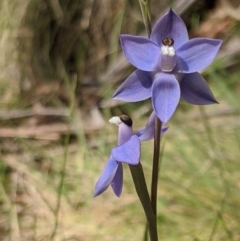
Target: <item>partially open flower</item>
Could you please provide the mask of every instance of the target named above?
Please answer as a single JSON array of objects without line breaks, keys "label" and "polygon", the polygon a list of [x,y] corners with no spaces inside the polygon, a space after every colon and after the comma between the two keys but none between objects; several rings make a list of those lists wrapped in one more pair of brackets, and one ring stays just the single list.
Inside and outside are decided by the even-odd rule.
[{"label": "partially open flower", "polygon": [[207,67],[214,59],[221,45],[222,41],[220,40],[204,38],[197,38],[189,40],[186,26],[180,17],[174,11],[170,9],[168,13],[158,20],[153,29],[150,39],[143,37],[128,35],[121,35],[120,38],[123,51],[128,61],[138,69],[120,86],[113,96],[113,98],[130,102],[142,101],[152,96],[152,102],[154,110],[161,121],[166,122],[170,119],[178,104],[180,96],[189,103],[200,105],[217,103],[211,91],[205,81],[197,71]]},{"label": "partially open flower", "polygon": [[[152,113],[147,123],[145,128],[141,129],[134,134],[132,128],[132,122],[131,118],[125,115],[122,115],[118,117],[112,117],[109,122],[118,126],[118,146],[113,148],[111,151],[110,157],[107,162],[102,173],[95,186],[94,195],[95,197],[101,194],[111,185],[112,188],[116,196],[120,196],[122,191],[123,181],[123,174],[122,163],[133,165],[137,165],[140,160],[140,153],[141,141],[145,141],[153,138],[154,136],[155,127],[154,123],[155,115],[156,114]],[[167,127],[163,127],[161,132],[162,134],[166,132],[168,128]]]}]

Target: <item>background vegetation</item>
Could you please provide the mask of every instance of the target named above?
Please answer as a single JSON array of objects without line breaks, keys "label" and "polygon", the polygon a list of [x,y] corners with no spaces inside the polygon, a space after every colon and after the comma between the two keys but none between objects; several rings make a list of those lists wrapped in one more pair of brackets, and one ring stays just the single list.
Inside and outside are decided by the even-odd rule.
[{"label": "background vegetation", "polygon": [[[118,33],[140,34],[145,35],[138,1],[130,0],[24,0],[1,0],[0,5],[0,134],[0,240],[21,241],[31,240],[126,241],[142,240],[145,223],[143,211],[135,193],[128,167],[124,167],[124,189],[120,199],[116,198],[110,189],[97,198],[92,198],[93,188],[108,157],[110,148],[116,144],[116,127],[108,125],[108,119],[112,116],[124,113],[133,117],[135,129],[144,126],[152,107],[150,101],[133,104],[112,101],[111,97],[115,89],[133,70],[122,55],[118,40]],[[240,87],[240,5],[238,0],[195,1],[191,0],[152,0],[152,13],[153,23],[171,6],[186,21],[190,37],[200,36],[223,39],[224,42],[215,62],[203,73],[220,105],[200,107],[181,102],[177,111],[169,124],[169,132],[163,137],[162,147],[164,151],[159,182],[158,215],[158,224],[160,240],[197,241],[235,241],[240,240],[240,107],[239,103]],[[152,142],[143,143],[142,162],[148,179],[151,171]]]}]

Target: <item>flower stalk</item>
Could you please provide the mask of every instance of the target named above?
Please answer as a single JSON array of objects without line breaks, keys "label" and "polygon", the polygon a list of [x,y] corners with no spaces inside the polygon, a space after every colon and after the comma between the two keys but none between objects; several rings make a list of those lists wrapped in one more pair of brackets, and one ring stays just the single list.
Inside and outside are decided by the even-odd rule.
[{"label": "flower stalk", "polygon": [[[158,240],[158,235],[156,227],[157,227],[157,195],[158,179],[159,167],[160,145],[160,133],[162,127],[162,123],[156,115],[155,119],[155,123],[154,144],[154,150],[153,157],[152,172],[151,193],[151,197],[150,201],[151,207],[148,211],[148,208],[147,203],[144,203],[140,194],[142,193],[141,188],[140,189],[138,194],[137,186],[136,189],[139,197],[142,203],[146,216],[148,223],[149,233],[151,240]],[[145,26],[148,36],[148,38],[150,38],[152,30],[151,23],[151,19],[150,0],[139,0],[141,10]],[[151,213],[152,211],[151,219],[149,216],[148,218],[149,212]],[[148,190],[146,189],[147,196],[149,197]],[[156,230],[156,235],[155,232],[155,228]],[[133,171],[132,174],[133,176]],[[144,174],[143,177],[144,179]],[[144,181],[145,183],[145,178]],[[135,184],[135,179],[134,182]]]},{"label": "flower stalk", "polygon": [[153,211],[147,187],[141,163],[137,164],[139,165],[129,165],[132,176],[134,183],[136,191],[141,202],[147,219],[148,227],[150,238],[151,241],[158,241],[157,225],[156,221],[156,217]]},{"label": "flower stalk", "polygon": [[157,221],[157,195],[158,183],[159,167],[160,149],[160,135],[159,131],[160,131],[162,126],[162,122],[157,118],[159,117],[155,117],[155,126],[154,145],[153,161],[152,170],[152,174],[151,193],[151,203],[152,209],[156,219]]}]

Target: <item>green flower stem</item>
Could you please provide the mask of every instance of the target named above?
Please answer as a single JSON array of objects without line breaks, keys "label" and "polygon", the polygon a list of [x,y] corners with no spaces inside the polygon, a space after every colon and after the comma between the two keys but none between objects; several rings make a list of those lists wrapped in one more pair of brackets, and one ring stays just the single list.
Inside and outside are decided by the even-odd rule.
[{"label": "green flower stem", "polygon": [[155,120],[155,128],[154,145],[153,164],[152,171],[152,175],[151,194],[151,203],[154,215],[157,217],[157,192],[158,182],[159,166],[160,148],[160,135],[162,124],[160,120],[156,117]]},{"label": "green flower stem", "polygon": [[132,176],[134,182],[135,188],[141,202],[147,219],[149,232],[150,238],[151,241],[158,241],[158,237],[156,221],[156,217],[153,212],[149,195],[142,167],[141,163],[137,164],[139,165],[129,165]]},{"label": "green flower stem", "polygon": [[[160,120],[156,117],[155,121],[155,125],[154,148],[153,160],[152,173],[151,194],[151,198],[150,203],[151,207],[148,206],[149,204],[148,200],[145,200],[144,197],[145,194],[147,198],[149,198],[149,195],[147,189],[146,184],[145,184],[146,190],[142,191],[143,186],[140,186],[139,190],[138,191],[136,183],[138,179],[136,181],[134,180],[135,186],[139,197],[142,203],[147,218],[149,230],[150,238],[151,236],[151,241],[156,240],[158,240],[157,225],[157,197],[158,179],[159,167],[160,145],[160,136],[162,124]],[[142,14],[143,19],[148,36],[150,38],[151,33],[152,29],[151,24],[151,9],[150,0],[139,0],[139,2]],[[145,232],[145,240],[147,236],[146,237],[147,229]],[[145,193],[143,197],[139,194],[143,194],[141,193]],[[145,181],[143,173],[142,172],[143,178],[145,183]],[[134,177],[132,170],[131,171],[134,179]],[[151,214],[151,216],[147,215]]]}]

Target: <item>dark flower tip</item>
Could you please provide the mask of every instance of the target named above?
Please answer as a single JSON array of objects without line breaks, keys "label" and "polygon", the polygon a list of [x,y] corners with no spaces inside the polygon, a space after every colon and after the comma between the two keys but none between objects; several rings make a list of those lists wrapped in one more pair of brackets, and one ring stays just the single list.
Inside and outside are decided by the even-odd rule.
[{"label": "dark flower tip", "polygon": [[175,41],[171,38],[167,37],[162,39],[162,44],[166,46],[173,46],[174,42]]},{"label": "dark flower tip", "polygon": [[126,115],[120,115],[119,117],[123,123],[124,123],[128,126],[131,127],[133,123],[131,118]]}]

